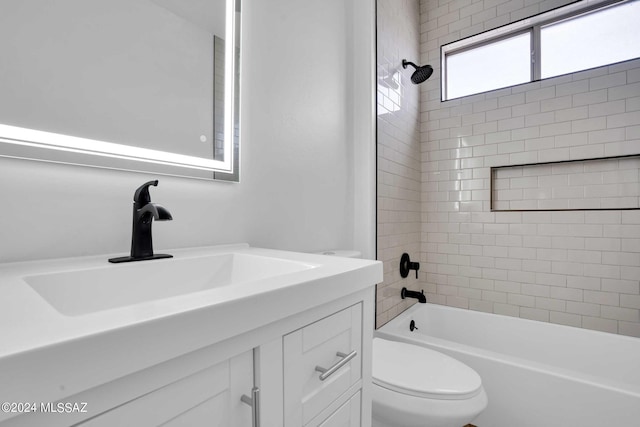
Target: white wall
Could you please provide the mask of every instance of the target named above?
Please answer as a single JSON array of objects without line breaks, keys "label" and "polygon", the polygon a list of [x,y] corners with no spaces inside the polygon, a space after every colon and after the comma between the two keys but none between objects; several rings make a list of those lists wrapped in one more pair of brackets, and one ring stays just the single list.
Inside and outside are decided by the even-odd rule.
[{"label": "white wall", "polygon": [[421,86],[423,245],[424,284],[431,302],[513,316],[629,335],[640,336],[640,211],[528,212],[490,212],[489,167],[494,166],[635,154],[640,153],[640,59],[445,102],[440,101],[440,45],[506,24],[569,3],[565,0],[522,1],[518,0],[471,0],[439,1],[421,0],[421,62],[433,64],[434,75]]},{"label": "white wall", "polygon": [[[367,155],[374,141],[353,127],[372,128],[373,118],[357,104],[371,102],[372,97],[365,99],[372,81],[365,77],[373,68],[372,57],[372,3],[364,0],[343,1],[281,0],[268,1],[248,0],[243,2],[242,105],[242,175],[240,184],[201,181],[161,176],[159,187],[151,189],[153,201],[162,204],[172,212],[174,221],[154,224],[155,250],[245,241],[256,246],[305,251],[342,247],[354,247],[372,255],[371,234],[372,220],[355,220],[354,212],[372,212],[374,201],[355,196],[362,191],[370,193],[374,183],[366,179],[367,170],[352,173],[355,161],[374,163]],[[132,194],[138,185],[155,177],[141,174],[0,158],[0,261],[15,261],[108,253],[128,253],[130,245]],[[361,41],[356,46],[348,41],[353,39]],[[352,61],[356,52],[360,62]],[[352,73],[361,73],[357,79]]]}]

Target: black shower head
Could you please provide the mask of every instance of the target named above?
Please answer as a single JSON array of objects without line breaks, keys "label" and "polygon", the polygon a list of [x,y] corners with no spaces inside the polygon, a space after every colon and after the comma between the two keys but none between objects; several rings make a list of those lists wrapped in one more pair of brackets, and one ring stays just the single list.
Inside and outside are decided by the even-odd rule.
[{"label": "black shower head", "polygon": [[433,72],[433,69],[431,65],[418,66],[415,64],[404,59],[403,58],[402,64],[403,68],[407,69],[407,65],[410,65],[414,67],[416,71],[411,75],[411,81],[415,84],[419,84],[425,81],[430,77]]}]

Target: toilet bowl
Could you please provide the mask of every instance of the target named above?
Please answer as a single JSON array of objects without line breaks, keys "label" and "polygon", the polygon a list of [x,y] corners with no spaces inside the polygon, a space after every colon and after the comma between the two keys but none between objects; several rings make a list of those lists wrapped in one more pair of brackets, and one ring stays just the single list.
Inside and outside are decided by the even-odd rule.
[{"label": "toilet bowl", "polygon": [[459,361],[441,353],[420,346],[377,338],[373,339],[373,384],[372,388],[373,420],[372,427],[461,427],[469,423],[486,408],[488,400],[479,375],[472,369]]}]

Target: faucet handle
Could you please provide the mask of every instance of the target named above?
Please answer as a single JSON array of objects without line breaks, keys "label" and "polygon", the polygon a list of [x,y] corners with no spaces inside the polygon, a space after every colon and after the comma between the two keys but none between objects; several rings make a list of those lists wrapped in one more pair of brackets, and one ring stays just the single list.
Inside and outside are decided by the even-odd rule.
[{"label": "faucet handle", "polygon": [[139,208],[151,202],[151,198],[149,192],[149,186],[158,186],[158,180],[154,180],[148,182],[137,188],[134,194],[134,198],[133,199],[137,206]]},{"label": "faucet handle", "polygon": [[410,257],[408,253],[403,253],[401,257],[399,269],[401,277],[405,279],[408,275],[410,270],[415,270],[416,274],[416,280],[418,277],[418,271],[420,267],[419,262],[411,262]]}]

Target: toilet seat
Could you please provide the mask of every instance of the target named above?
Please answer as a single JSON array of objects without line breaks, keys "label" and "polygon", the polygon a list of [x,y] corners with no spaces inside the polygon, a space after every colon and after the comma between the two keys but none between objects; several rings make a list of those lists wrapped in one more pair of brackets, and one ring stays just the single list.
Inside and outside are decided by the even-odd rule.
[{"label": "toilet seat", "polygon": [[482,389],[481,378],[473,369],[455,359],[446,355],[421,346],[377,338],[373,339],[373,368],[372,375],[374,384],[396,392],[412,396],[440,400],[460,400],[469,399],[479,394]]}]

